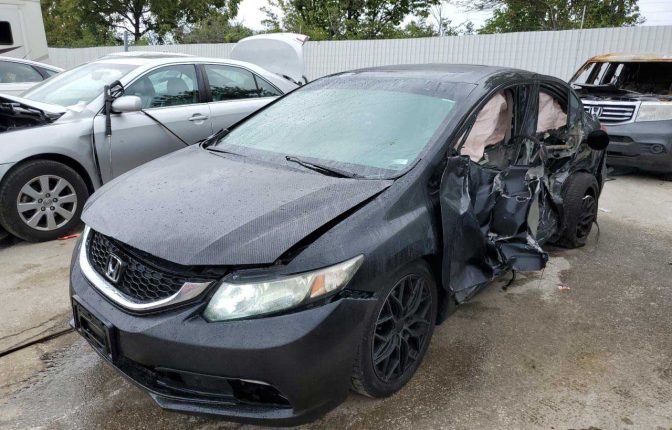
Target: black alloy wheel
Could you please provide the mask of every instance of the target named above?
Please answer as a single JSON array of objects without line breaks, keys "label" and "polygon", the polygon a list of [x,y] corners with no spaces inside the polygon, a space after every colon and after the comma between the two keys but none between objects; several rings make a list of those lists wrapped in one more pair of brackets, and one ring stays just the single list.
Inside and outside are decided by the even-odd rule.
[{"label": "black alloy wheel", "polygon": [[428,285],[423,277],[413,274],[405,277],[398,282],[388,296],[381,310],[377,320],[372,349],[374,368],[377,376],[386,383],[393,382],[401,377],[412,365],[416,363],[427,340],[427,336],[433,323],[431,313],[431,297]]},{"label": "black alloy wheel", "polygon": [[400,269],[390,276],[391,282],[381,291],[377,305],[370,314],[363,338],[360,344],[352,376],[352,388],[359,393],[372,397],[387,397],[401,389],[412,377],[420,365],[426,353],[435,327],[438,299],[436,282],[427,263],[422,259]]}]

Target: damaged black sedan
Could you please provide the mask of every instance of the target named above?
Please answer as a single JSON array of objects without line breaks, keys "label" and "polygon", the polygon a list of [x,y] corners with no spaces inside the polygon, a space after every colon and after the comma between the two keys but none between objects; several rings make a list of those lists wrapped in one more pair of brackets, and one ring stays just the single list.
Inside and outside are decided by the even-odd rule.
[{"label": "damaged black sedan", "polygon": [[480,66],[422,65],[368,69],[325,77],[285,96],[233,127],[196,146],[157,159],[112,181],[91,197],[82,215],[87,227],[75,252],[70,278],[75,327],[107,361],[144,389],[165,409],[218,415],[236,421],[295,424],[314,419],[344,401],[350,388],[373,397],[387,397],[403,387],[421,364],[436,325],[494,279],[508,272],[542,270],[549,257],[540,246],[549,242],[572,248],[584,245],[595,219],[604,177],[604,149],[608,141],[597,120],[587,115],[572,88],[558,79],[517,70]]}]

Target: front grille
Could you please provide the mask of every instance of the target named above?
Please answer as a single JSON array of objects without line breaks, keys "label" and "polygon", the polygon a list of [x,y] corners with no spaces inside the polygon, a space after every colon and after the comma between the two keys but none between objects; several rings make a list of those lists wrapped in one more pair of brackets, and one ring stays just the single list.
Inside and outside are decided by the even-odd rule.
[{"label": "front grille", "polygon": [[179,291],[185,282],[201,283],[215,280],[214,276],[199,276],[189,273],[179,273],[172,263],[166,262],[142,252],[121,244],[99,233],[92,231],[88,246],[88,258],[91,265],[100,275],[108,279],[106,273],[111,254],[115,256],[124,264],[117,282],[111,282],[113,286],[125,295],[141,303],[149,303],[170,297]]},{"label": "front grille", "polygon": [[599,111],[598,119],[603,123],[608,124],[616,124],[628,122],[633,118],[637,107],[637,103],[608,103],[610,104],[595,102],[588,103],[584,101],[584,108],[587,113],[594,114],[594,109],[598,109]]}]

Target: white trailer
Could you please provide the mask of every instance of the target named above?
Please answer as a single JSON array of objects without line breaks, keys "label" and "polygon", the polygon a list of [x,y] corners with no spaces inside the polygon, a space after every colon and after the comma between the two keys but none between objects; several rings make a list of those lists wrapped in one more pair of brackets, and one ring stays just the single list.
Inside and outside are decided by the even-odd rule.
[{"label": "white trailer", "polygon": [[45,29],[39,0],[0,0],[0,55],[44,62],[48,62],[48,50]]}]

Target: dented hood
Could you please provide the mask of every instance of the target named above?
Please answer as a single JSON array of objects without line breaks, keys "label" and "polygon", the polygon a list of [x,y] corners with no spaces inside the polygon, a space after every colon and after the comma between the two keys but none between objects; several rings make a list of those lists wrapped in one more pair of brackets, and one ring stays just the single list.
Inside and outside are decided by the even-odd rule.
[{"label": "dented hood", "polygon": [[234,47],[230,55],[231,59],[252,63],[279,75],[289,78],[299,85],[305,82],[303,47],[310,37],[294,33],[273,33],[253,36],[240,40]]},{"label": "dented hood", "polygon": [[196,146],[153,161],[114,180],[95,194],[86,205],[82,218],[91,228],[140,250],[172,262],[184,265],[248,265],[271,264],[300,240],[330,221],[387,188],[392,181],[347,179],[331,177],[287,167],[265,164],[231,155],[215,154]]}]

